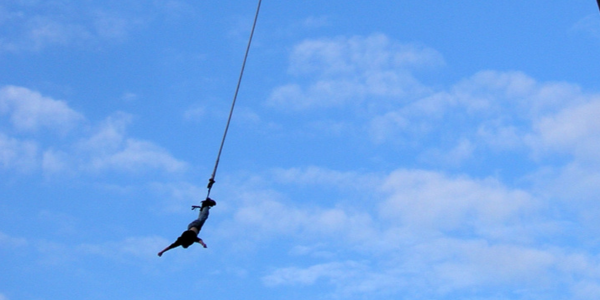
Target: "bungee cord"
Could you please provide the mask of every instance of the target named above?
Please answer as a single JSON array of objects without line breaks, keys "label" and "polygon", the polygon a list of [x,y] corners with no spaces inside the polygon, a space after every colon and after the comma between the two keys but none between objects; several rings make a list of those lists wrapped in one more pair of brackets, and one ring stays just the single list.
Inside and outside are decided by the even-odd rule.
[{"label": "bungee cord", "polygon": [[226,124],[224,132],[218,152],[214,168],[208,183],[207,188],[208,189],[206,198],[208,199],[210,195],[213,186],[215,182],[215,178],[219,164],[222,152],[228,132],[237,99],[243,76],[254,33],[256,26],[260,10],[262,0],[259,0],[249,38],[240,72],[232,102],[228,118]]}]

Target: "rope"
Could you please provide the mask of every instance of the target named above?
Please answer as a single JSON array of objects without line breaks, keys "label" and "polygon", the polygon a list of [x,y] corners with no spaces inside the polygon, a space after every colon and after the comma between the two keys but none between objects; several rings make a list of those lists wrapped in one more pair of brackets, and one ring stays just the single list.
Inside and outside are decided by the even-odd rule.
[{"label": "rope", "polygon": [[215,178],[219,164],[221,155],[229,128],[231,121],[237,98],[242,80],[247,59],[252,41],[254,33],[258,18],[259,13],[262,0],[259,0],[254,19],[246,50],[237,84],[228,118],[222,139],[219,149],[214,168],[210,179],[207,188],[208,189],[207,198],[209,198],[212,188],[212,187],[215,182]]}]

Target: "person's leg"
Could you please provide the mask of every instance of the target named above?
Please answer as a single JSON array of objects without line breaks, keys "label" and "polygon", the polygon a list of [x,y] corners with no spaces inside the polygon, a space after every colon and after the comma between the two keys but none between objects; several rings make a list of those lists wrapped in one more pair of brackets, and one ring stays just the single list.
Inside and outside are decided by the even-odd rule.
[{"label": "person's leg", "polygon": [[192,227],[196,227],[198,230],[199,233],[203,225],[208,217],[210,208],[207,206],[204,207],[203,206],[199,213],[198,219],[195,220],[191,222],[188,226],[188,230],[192,228]]}]

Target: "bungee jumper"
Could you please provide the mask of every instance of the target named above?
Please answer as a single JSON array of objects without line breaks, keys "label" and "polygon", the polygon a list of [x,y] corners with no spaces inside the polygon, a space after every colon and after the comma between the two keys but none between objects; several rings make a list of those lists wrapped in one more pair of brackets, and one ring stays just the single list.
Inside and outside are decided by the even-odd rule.
[{"label": "bungee jumper", "polygon": [[178,237],[176,241],[158,253],[158,256],[161,257],[163,253],[176,247],[181,246],[184,248],[187,248],[196,242],[200,244],[205,248],[208,247],[198,235],[204,224],[209,215],[209,209],[216,205],[215,201],[207,197],[207,199],[203,201],[201,206],[192,206],[192,209],[200,208],[200,210],[198,218],[190,223],[187,230],[182,233],[180,237]]},{"label": "bungee jumper", "polygon": [[197,219],[191,222],[188,226],[188,230],[184,231],[176,241],[158,253],[159,258],[167,251],[180,246],[187,248],[196,242],[207,248],[207,246],[202,239],[198,237],[198,235],[209,215],[209,210],[217,203],[209,197],[214,183],[221,155],[232,117],[245,68],[246,63],[257,22],[262,0],[258,0],[258,4],[246,50],[237,84],[233,98],[231,107],[221,142],[212,174],[207,187],[208,192],[205,200],[201,202],[201,206],[192,205],[192,209],[201,208]]}]

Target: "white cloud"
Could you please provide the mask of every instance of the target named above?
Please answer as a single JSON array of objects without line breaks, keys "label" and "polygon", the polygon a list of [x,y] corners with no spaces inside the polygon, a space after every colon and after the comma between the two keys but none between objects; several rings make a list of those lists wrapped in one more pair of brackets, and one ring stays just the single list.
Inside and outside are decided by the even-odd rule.
[{"label": "white cloud", "polygon": [[[376,142],[405,140],[420,144],[418,149],[446,165],[471,159],[485,146],[484,155],[504,156],[513,150],[527,153],[513,164],[531,163],[541,167],[540,173],[530,170],[536,186],[530,190],[508,187],[495,178],[480,179],[419,170],[398,170],[390,174],[378,192],[384,195],[378,214],[366,211],[360,224],[365,234],[362,239],[350,238],[356,228],[348,225],[355,215],[349,207],[312,210],[285,205],[285,195],[277,195],[249,209],[242,205],[236,220],[258,232],[267,230],[271,234],[287,235],[310,231],[311,225],[318,224],[329,240],[343,241],[345,248],[376,254],[373,258],[378,269],[352,281],[343,282],[347,290],[402,289],[402,295],[415,293],[413,287],[422,288],[446,296],[458,291],[471,291],[500,286],[515,290],[528,289],[524,294],[549,295],[553,290],[582,300],[598,290],[598,262],[594,251],[578,250],[571,244],[552,241],[563,239],[567,231],[562,225],[574,223],[585,228],[585,237],[597,234],[599,208],[596,202],[600,179],[597,174],[600,125],[596,116],[600,111],[600,97],[584,93],[579,86],[563,82],[540,82],[521,72],[482,71],[445,90],[410,99],[398,93],[383,92],[397,101],[382,113],[370,118],[371,132]],[[363,96],[375,104],[377,94],[360,76],[363,65],[344,58],[343,53],[354,53],[339,39],[307,42],[296,48],[290,72],[300,80],[277,88],[271,95],[270,104],[295,109],[354,105]],[[338,187],[352,182],[351,175],[316,169],[278,170],[273,181],[278,184],[317,185],[322,182]],[[284,267],[263,278],[265,283],[273,286],[286,284],[311,285],[330,274],[327,263],[304,267]],[[443,137],[445,141],[432,146],[427,136]],[[330,215],[331,223],[319,222],[317,217]],[[302,83],[302,75],[309,75],[308,83]],[[358,56],[377,67],[377,62]],[[359,243],[373,248],[357,247]],[[564,203],[556,203],[556,198],[562,199]],[[372,285],[375,278],[381,283]]]},{"label": "white cloud", "polygon": [[[345,179],[344,173],[315,168],[311,171],[298,169],[277,170],[261,180],[253,180],[261,186],[245,192],[249,201],[244,200],[233,206],[233,223],[225,228],[232,239],[243,240],[258,238],[260,243],[280,237],[296,236],[300,241],[288,254],[318,259],[319,263],[302,266],[282,266],[270,271],[262,280],[265,285],[273,287],[285,285],[308,286],[324,281],[339,297],[357,294],[387,294],[420,295],[431,298],[450,295],[458,292],[467,294],[491,287],[501,287],[513,290],[529,289],[528,294],[546,295],[549,286],[562,286],[551,290],[576,296],[577,285],[588,286],[588,294],[596,288],[588,283],[600,279],[599,264],[593,253],[574,250],[571,244],[548,244],[549,240],[560,239],[562,234],[568,234],[558,228],[560,220],[552,220],[541,217],[547,205],[526,191],[508,187],[494,179],[475,179],[464,176],[449,176],[437,172],[418,170],[396,170],[384,178],[372,177],[380,188],[355,192],[358,199],[367,196],[378,210],[362,210],[357,214],[358,205],[340,205],[332,209],[309,207],[286,204],[284,196],[264,189],[266,183],[305,186],[328,186],[334,189],[346,184],[351,190],[355,182]],[[343,261],[341,252],[352,252],[354,257],[365,257],[365,262]],[[564,282],[565,277],[581,278],[572,282]],[[319,247],[310,247],[314,241]]]},{"label": "white cloud", "polygon": [[373,140],[377,143],[382,143],[392,138],[398,140],[398,134],[409,129],[409,122],[408,118],[397,112],[389,112],[384,115],[374,117],[371,121],[369,132]]},{"label": "white cloud", "polygon": [[5,248],[17,248],[27,246],[28,244],[27,240],[23,238],[20,238],[12,237],[0,231],[0,247]]},{"label": "white cloud", "polygon": [[493,149],[502,151],[518,149],[524,147],[523,140],[527,133],[527,129],[520,128],[514,124],[504,124],[502,120],[493,120],[480,125],[477,130],[476,137],[480,139],[484,144],[488,145]]},{"label": "white cloud", "polygon": [[40,93],[32,91],[26,88],[14,86],[6,86],[0,89],[0,114],[8,114],[12,123],[16,129],[23,131],[35,131],[45,127],[64,132],[70,129],[83,120],[83,116],[70,108],[64,101],[56,100],[42,96]]},{"label": "white cloud", "polygon": [[[301,225],[308,221],[308,212],[305,212],[287,207],[281,203],[264,198],[257,198],[253,203],[238,208],[234,216],[236,221],[247,226],[261,230],[256,233],[292,233],[297,231]],[[282,219],[281,216],[287,216]]]},{"label": "white cloud", "polygon": [[468,112],[478,113],[494,111],[504,108],[507,104],[510,108],[513,104],[520,104],[510,101],[514,99],[520,99],[528,97],[534,90],[536,83],[533,79],[520,72],[506,72],[482,71],[467,79],[460,82],[451,88],[450,92],[452,104],[458,104],[466,108]]},{"label": "white cloud", "polygon": [[547,280],[552,267],[556,265],[557,257],[552,253],[534,248],[503,244],[494,245],[483,241],[468,242],[455,240],[445,242],[441,245],[454,257],[447,256],[435,266],[438,278],[443,283],[443,288],[448,289],[464,288],[477,285],[503,285],[508,283],[512,285],[529,284],[543,284]]},{"label": "white cloud", "polygon": [[439,65],[442,61],[441,56],[435,50],[414,45],[405,45],[391,40],[383,34],[375,34],[367,37],[355,36],[350,38],[342,37],[331,39],[309,40],[303,42],[295,47],[292,54],[290,72],[294,74],[315,73],[319,75],[334,74],[345,74],[366,73],[370,70],[375,71],[391,70],[404,67],[419,67],[425,65]]},{"label": "white cloud", "polygon": [[46,174],[54,174],[58,173],[69,172],[70,170],[69,162],[70,160],[69,154],[61,151],[58,151],[51,149],[44,151],[42,157],[42,161],[41,166]]},{"label": "white cloud", "polygon": [[16,47],[26,48],[31,47],[32,50],[40,50],[44,48],[48,45],[59,45],[64,46],[74,41],[85,40],[91,37],[91,33],[86,30],[83,26],[76,24],[72,24],[64,23],[44,17],[34,17],[29,20],[29,27],[25,37],[20,42],[21,44]]},{"label": "white cloud", "polygon": [[332,24],[328,17],[322,16],[317,17],[315,16],[311,16],[302,21],[302,25],[307,28],[312,29],[316,29],[326,27]]},{"label": "white cloud", "polygon": [[600,146],[600,119],[597,117],[600,112],[600,96],[591,97],[587,102],[566,108],[554,114],[545,116],[539,119],[534,125],[533,132],[529,137],[529,141],[534,150],[549,151],[557,151],[572,154],[579,160],[587,161],[600,162],[598,158],[597,151]]},{"label": "white cloud", "polygon": [[28,241],[22,238],[16,238],[10,237],[0,232],[0,248],[7,247],[13,248],[29,246],[37,251],[38,263],[45,265],[62,265],[79,261],[85,256],[90,255],[102,257],[120,262],[131,263],[138,262],[141,260],[151,260],[156,259],[158,251],[171,243],[169,240],[156,236],[141,236],[129,237],[119,241],[112,241],[94,244],[90,243],[80,244],[67,244],[50,240],[41,239]]},{"label": "white cloud", "polygon": [[434,149],[426,151],[420,155],[418,159],[423,162],[429,165],[437,165],[454,167],[458,167],[465,161],[473,157],[476,146],[468,139],[464,138],[459,140],[453,148],[440,150],[441,149]]},{"label": "white cloud", "polygon": [[[313,166],[302,168],[276,169],[272,171],[274,179],[278,182],[285,183],[289,183],[297,185],[321,185],[331,187],[336,187],[342,189],[368,189],[374,187],[376,184],[376,179],[372,176],[367,176],[354,172],[344,172]],[[359,185],[355,184],[359,181]]]},{"label": "white cloud", "polygon": [[147,168],[154,169],[162,169],[168,172],[177,172],[186,169],[186,164],[172,157],[167,151],[162,148],[157,146],[150,142],[128,139],[124,143],[119,151],[108,155],[109,156],[94,157],[91,162],[92,168],[96,170],[107,169],[113,169],[129,171],[136,171]]},{"label": "white cloud", "polygon": [[428,238],[402,247],[384,255],[371,256],[369,260],[361,262],[348,261],[344,262],[333,261],[301,267],[283,267],[271,271],[261,279],[266,286],[275,287],[284,285],[297,286],[309,286],[324,282],[331,287],[333,297],[346,297],[360,295],[420,295],[416,298],[431,298],[446,297],[458,293],[465,295],[469,299],[485,295],[482,291],[490,288],[495,289],[522,290],[524,299],[533,295],[538,295],[543,298],[557,293],[569,295],[574,299],[583,299],[597,289],[596,280],[600,279],[597,260],[591,256],[575,253],[571,254],[555,249],[542,249],[531,247],[506,244],[494,244],[481,240],[466,240],[439,238]]},{"label": "white cloud", "polygon": [[0,41],[0,52],[41,51],[49,47],[63,47],[87,45],[95,45],[102,42],[121,41],[140,28],[151,22],[158,16],[177,17],[183,14],[190,14],[194,8],[182,1],[167,0],[165,1],[145,1],[138,3],[127,2],[106,4],[102,2],[92,1],[87,2],[77,1],[15,1],[0,8],[0,24],[12,28]]},{"label": "white cloud", "polygon": [[[481,71],[443,91],[405,103],[400,103],[393,109],[371,118],[368,131],[373,141],[379,144],[389,142],[403,145],[410,141],[412,147],[420,147],[424,161],[432,159],[446,166],[455,166],[478,155],[493,156],[512,151],[526,152],[529,156],[523,159],[541,161],[561,155],[571,155],[578,161],[598,162],[596,150],[600,145],[597,130],[600,126],[595,115],[600,112],[600,98],[596,95],[584,93],[579,86],[563,82],[540,82],[520,72]],[[479,149],[492,150],[475,152]]]},{"label": "white cloud", "polygon": [[[512,223],[519,218],[535,218],[541,202],[526,191],[508,188],[495,179],[472,179],[465,176],[447,176],[437,172],[418,170],[398,170],[384,177],[374,174],[358,175],[313,167],[308,169],[275,170],[268,175],[269,181],[265,178],[253,181],[263,187],[269,182],[273,184],[292,184],[306,189],[309,185],[349,191],[348,199],[337,199],[331,208],[316,208],[309,205],[301,206],[287,206],[285,197],[267,188],[256,189],[257,185],[238,186],[240,202],[233,207],[233,218],[247,233],[249,228],[259,236],[272,236],[281,234],[327,236],[333,235],[346,241],[382,244],[393,244],[397,242],[393,236],[398,235],[403,228],[418,232],[439,232],[443,233],[466,232],[489,239],[510,240],[514,238],[529,238],[536,235],[527,236],[527,222]],[[390,226],[387,231],[375,230],[382,224]],[[378,247],[387,248],[391,245],[380,245]]]},{"label": "white cloud", "polygon": [[188,108],[184,113],[184,118],[187,120],[196,120],[194,121],[201,120],[206,114],[206,108],[202,106],[195,106]]},{"label": "white cloud", "polygon": [[182,15],[191,14],[195,13],[195,6],[186,1],[174,0],[153,0],[151,5],[156,11],[160,13],[165,14],[169,17],[174,17],[176,18]]},{"label": "white cloud", "polygon": [[[459,122],[473,122],[481,127],[496,124],[495,128],[502,126],[526,126],[540,116],[562,108],[575,102],[583,101],[578,87],[562,83],[554,83],[540,84],[530,77],[520,72],[506,72],[482,71],[456,84],[446,91],[442,91],[401,105],[394,110],[374,119],[374,131],[379,139],[390,135],[386,131],[394,133],[393,128],[397,127],[402,130],[410,130],[414,131],[414,127],[424,129],[417,132],[426,134],[435,130],[450,128],[456,130],[456,126],[447,126]],[[448,125],[440,127],[441,121]]]},{"label": "white cloud", "polygon": [[583,280],[578,282],[572,287],[573,293],[575,299],[583,299],[581,300],[593,299],[600,294],[600,285],[594,280]]},{"label": "white cloud", "polygon": [[[556,217],[569,218],[572,223],[581,228],[571,233],[571,236],[585,240],[594,239],[600,232],[600,219],[597,217],[600,213],[600,203],[597,196],[600,192],[600,175],[596,164],[572,162],[563,166],[553,167],[547,166],[529,175],[527,179],[533,183],[532,190],[552,202],[556,207]],[[563,230],[568,230],[566,229],[563,225]]]},{"label": "white cloud", "polygon": [[95,131],[92,135],[80,143],[80,147],[90,152],[109,153],[113,153],[117,151],[124,142],[126,138],[126,131],[127,127],[132,121],[133,117],[129,114],[121,112],[118,112],[106,118]]},{"label": "white cloud", "polygon": [[449,231],[465,229],[473,230],[490,238],[485,231],[498,227],[508,226],[511,222],[536,207],[536,200],[530,195],[524,191],[508,189],[496,180],[492,179],[484,180],[474,180],[463,177],[450,178],[435,172],[416,170],[397,170],[388,177],[382,187],[384,191],[389,193],[389,197],[381,206],[381,215],[389,220],[402,226],[408,226],[416,230],[432,230]]},{"label": "white cloud", "polygon": [[85,244],[77,246],[77,251],[84,254],[101,256],[121,261],[131,261],[131,259],[141,259],[146,260],[155,259],[157,255],[158,249],[161,249],[170,244],[171,242],[161,237],[153,236],[148,236],[146,237],[132,237],[116,242],[109,242],[101,244]]},{"label": "white cloud", "polygon": [[[35,5],[25,5],[21,7],[15,7],[6,13],[9,17],[5,19],[7,23],[14,28],[11,35],[6,35],[0,42],[0,51],[18,52],[23,50],[30,51],[37,51],[45,48],[51,45],[65,46],[72,43],[89,40],[92,36],[85,25],[67,20],[63,20],[58,16],[51,13],[40,13],[35,12]],[[53,11],[53,9],[46,7],[42,7],[49,12]]]},{"label": "white cloud", "polygon": [[[278,108],[297,110],[334,107],[340,109],[345,117],[353,120],[348,127],[339,122],[324,120],[310,124],[331,124],[349,132],[365,131],[376,144],[389,143],[419,149],[424,160],[432,160],[447,166],[457,167],[479,155],[492,156],[515,150],[527,160],[551,159],[556,155],[573,155],[579,160],[598,160],[594,152],[600,144],[596,137],[596,120],[593,116],[598,107],[598,97],[584,93],[579,86],[564,82],[540,82],[522,72],[481,71],[444,90],[435,92],[420,83],[413,75],[415,68],[443,64],[441,56],[427,47],[400,44],[383,35],[375,35],[360,37],[308,40],[296,45],[291,55],[289,71],[294,77],[294,81],[274,89],[267,103]],[[333,114],[324,118],[335,119]],[[321,132],[321,128],[312,128]]]},{"label": "white cloud", "polygon": [[99,10],[94,13],[94,20],[93,29],[95,33],[101,38],[110,40],[111,39],[115,39],[117,40],[125,38],[132,29],[134,27],[138,24],[135,23],[142,23],[142,21],[134,17],[131,20],[127,17],[121,16],[114,12],[108,12]]},{"label": "white cloud", "polygon": [[125,92],[120,98],[126,102],[132,102],[136,101],[139,97],[140,96],[136,94],[131,92]]},{"label": "white cloud", "polygon": [[[372,233],[371,220],[369,215],[364,212],[344,209],[340,207],[330,208],[303,208],[286,205],[279,195],[268,190],[245,190],[235,197],[240,201],[224,209],[230,210],[232,215],[232,223],[219,229],[222,236],[236,236],[240,234],[252,240],[272,239],[281,236],[296,236],[302,239],[309,237],[327,237],[336,236],[343,239],[366,240]],[[237,189],[243,189],[239,185]]]},{"label": "white cloud", "polygon": [[587,16],[578,21],[571,27],[571,31],[576,32],[583,33],[588,35],[594,38],[600,38],[600,19],[596,13]]},{"label": "white cloud", "polygon": [[[199,203],[204,199],[206,191],[206,187],[183,182],[171,183],[160,183],[156,182],[151,184],[152,189],[161,195],[164,200],[164,202],[160,204],[163,210],[171,212],[179,212],[189,209],[190,205]],[[218,208],[223,209],[224,204],[220,204]]]},{"label": "white cloud", "polygon": [[38,159],[38,147],[34,141],[22,141],[12,138],[0,133],[0,167],[7,169],[16,169],[23,172],[33,170],[37,167]]},{"label": "white cloud", "polygon": [[523,118],[531,120],[581,102],[585,100],[580,88],[576,85],[563,82],[547,82],[541,83],[521,72],[480,71],[471,77],[456,84],[449,90],[446,105],[460,106],[471,114],[481,114],[485,117],[514,114],[513,119]]},{"label": "white cloud", "polygon": [[131,116],[124,113],[117,113],[106,120],[100,127],[95,134],[81,142],[78,146],[81,154],[89,156],[89,163],[88,168],[93,171],[114,170],[134,172],[142,170],[153,169],[161,169],[170,172],[177,172],[182,171],[187,167],[185,163],[174,158],[164,149],[150,142],[146,141],[129,138],[126,135],[126,127],[131,120]]},{"label": "white cloud", "polygon": [[[55,100],[23,87],[6,86],[0,89],[0,117],[6,114],[13,128],[22,135],[33,134],[34,139],[28,140],[22,137],[12,137],[0,131],[0,168],[28,171],[40,168],[49,174],[55,174],[61,172],[72,173],[82,171],[100,171],[113,170],[131,172],[154,170],[164,170],[168,172],[180,172],[187,168],[187,164],[172,157],[166,150],[152,142],[129,137],[126,132],[127,127],[132,120],[130,115],[123,113],[117,113],[109,117],[90,136],[84,126],[79,126],[82,130],[76,132],[72,129],[86,121],[83,115],[70,108],[64,101]],[[67,140],[38,141],[39,137],[34,134],[43,129],[49,129],[63,135],[70,133],[81,140],[75,144],[68,144]]]},{"label": "white cloud", "polygon": [[[290,70],[297,80],[274,89],[267,104],[286,109],[304,109],[334,107],[341,109],[361,107],[343,115],[353,119],[352,125],[367,121],[367,126],[351,125],[341,129],[347,132],[365,130],[374,142],[380,144],[390,142],[397,144],[420,148],[438,161],[452,161],[455,167],[474,157],[476,149],[492,149],[496,152],[481,152],[492,155],[507,151],[529,151],[534,155],[552,153],[560,149],[551,143],[557,135],[566,130],[572,138],[579,139],[569,127],[577,126],[577,130],[584,130],[587,146],[577,147],[576,151],[590,153],[597,143],[592,139],[594,121],[589,117],[592,113],[570,124],[569,119],[578,114],[594,110],[594,96],[583,93],[579,86],[563,82],[540,82],[521,72],[481,71],[445,90],[434,92],[417,81],[412,75],[413,69],[428,63],[432,65],[441,64],[441,58],[433,51],[423,47],[408,46],[393,42],[382,34],[366,37],[341,38],[306,41],[298,45],[292,54]],[[343,124],[339,122],[322,121],[311,124]],[[430,143],[433,136],[444,136],[436,142]],[[452,153],[444,158],[437,154]],[[405,87],[414,88],[410,93]],[[569,124],[564,128],[555,127]],[[336,118],[330,114],[326,118]]]},{"label": "white cloud", "polygon": [[353,277],[363,269],[363,266],[358,263],[349,261],[351,262],[340,263],[336,262],[316,265],[304,269],[295,267],[282,268],[274,271],[270,274],[262,278],[264,284],[268,286],[291,285],[312,285],[318,280],[323,279],[327,279],[332,282],[338,282],[348,277]]},{"label": "white cloud", "polygon": [[272,93],[267,103],[280,108],[297,110],[315,108],[337,107],[362,101],[367,97],[400,97],[423,93],[426,89],[411,74],[411,69],[432,65],[439,65],[443,63],[441,55],[431,49],[415,45],[406,45],[398,43],[381,34],[377,34],[366,37],[359,37],[313,40],[304,41],[296,46],[291,56],[290,73],[298,77],[305,75],[315,76],[305,85],[293,83],[278,87]]}]

